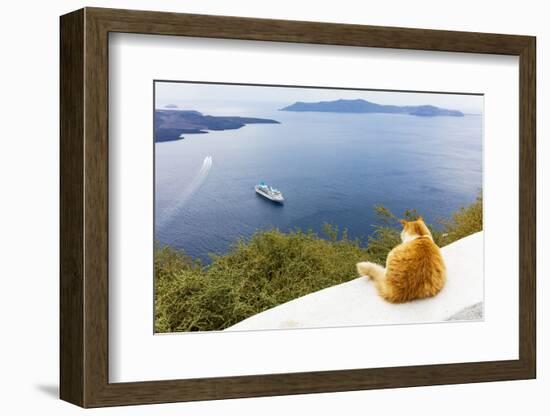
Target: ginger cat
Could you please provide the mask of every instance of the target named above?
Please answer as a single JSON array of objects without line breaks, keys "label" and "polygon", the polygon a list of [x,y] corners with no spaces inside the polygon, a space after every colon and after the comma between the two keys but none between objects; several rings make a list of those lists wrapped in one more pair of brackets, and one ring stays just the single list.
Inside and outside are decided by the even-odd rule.
[{"label": "ginger cat", "polygon": [[434,242],[429,230],[421,217],[415,221],[409,221],[401,220],[403,227],[401,234],[402,243],[391,250],[387,257],[386,268],[372,262],[362,262],[357,264],[357,270],[361,276],[369,276],[374,282],[381,297],[390,303],[401,303],[434,296],[442,290],[446,280],[445,265],[439,248]]}]

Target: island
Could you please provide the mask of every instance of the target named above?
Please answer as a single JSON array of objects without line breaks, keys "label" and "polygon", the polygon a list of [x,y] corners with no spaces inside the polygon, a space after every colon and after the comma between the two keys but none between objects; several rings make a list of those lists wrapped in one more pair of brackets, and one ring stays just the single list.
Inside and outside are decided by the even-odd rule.
[{"label": "island", "polygon": [[184,134],[203,134],[209,131],[217,131],[234,129],[238,129],[248,124],[280,124],[278,121],[269,119],[231,116],[217,116],[205,115],[197,111],[189,110],[163,109],[156,109],[154,116],[154,128],[155,142],[162,142],[182,139]]},{"label": "island", "polygon": [[282,111],[305,112],[322,112],[345,113],[377,113],[404,114],[416,116],[425,116],[429,117],[438,116],[446,116],[461,117],[465,115],[461,111],[441,108],[431,105],[409,106],[383,105],[375,103],[362,99],[347,100],[345,99],[338,99],[340,100],[315,102],[297,102],[279,110]]}]

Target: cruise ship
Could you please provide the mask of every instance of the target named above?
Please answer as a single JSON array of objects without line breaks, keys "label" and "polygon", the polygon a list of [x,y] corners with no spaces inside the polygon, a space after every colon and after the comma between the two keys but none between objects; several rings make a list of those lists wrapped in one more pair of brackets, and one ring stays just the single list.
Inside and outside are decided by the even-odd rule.
[{"label": "cruise ship", "polygon": [[263,181],[261,183],[255,186],[255,191],[260,195],[272,201],[282,204],[284,203],[284,198],[282,193],[278,190],[267,185]]}]

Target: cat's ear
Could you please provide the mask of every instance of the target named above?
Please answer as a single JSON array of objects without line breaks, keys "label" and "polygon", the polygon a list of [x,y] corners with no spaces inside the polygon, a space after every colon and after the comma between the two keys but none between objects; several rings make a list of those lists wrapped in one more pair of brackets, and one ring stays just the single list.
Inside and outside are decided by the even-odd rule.
[{"label": "cat's ear", "polygon": [[399,221],[404,227],[407,223],[407,221],[403,219],[400,219]]},{"label": "cat's ear", "polygon": [[417,219],[417,221],[421,221],[424,222],[424,220],[422,216],[419,216]]}]

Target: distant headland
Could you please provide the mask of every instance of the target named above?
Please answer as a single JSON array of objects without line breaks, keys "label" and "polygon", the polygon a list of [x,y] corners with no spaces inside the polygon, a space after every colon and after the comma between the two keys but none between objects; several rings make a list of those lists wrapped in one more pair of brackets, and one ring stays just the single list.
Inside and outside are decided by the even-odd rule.
[{"label": "distant headland", "polygon": [[333,101],[309,102],[297,102],[279,110],[282,111],[305,112],[322,112],[345,113],[378,113],[405,114],[417,116],[426,116],[430,117],[437,116],[448,116],[461,117],[465,115],[461,111],[441,108],[431,105],[409,106],[383,105],[360,99],[350,100],[341,99]]},{"label": "distant headland", "polygon": [[176,110],[177,107],[171,105],[168,109],[156,109],[154,122],[155,128],[155,142],[160,142],[177,140],[182,139],[184,134],[203,134],[209,131],[217,131],[234,129],[238,129],[248,124],[280,124],[276,120],[257,118],[225,116],[218,116],[204,115],[198,111],[188,110]]}]

